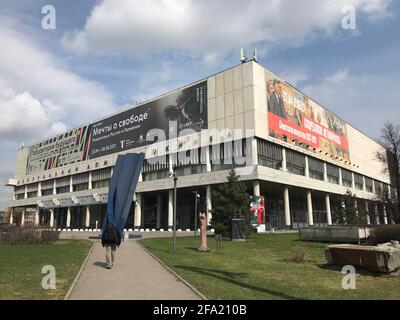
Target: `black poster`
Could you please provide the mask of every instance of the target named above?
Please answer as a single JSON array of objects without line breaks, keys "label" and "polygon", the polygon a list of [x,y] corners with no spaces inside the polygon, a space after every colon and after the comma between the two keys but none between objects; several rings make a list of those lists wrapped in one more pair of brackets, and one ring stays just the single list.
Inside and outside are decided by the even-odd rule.
[{"label": "black poster", "polygon": [[169,127],[170,121],[176,121],[177,125],[177,136],[184,129],[190,129],[197,131],[208,128],[207,103],[207,82],[205,81],[188,88],[182,89],[145,104],[125,111],[105,119],[99,121],[93,124],[90,149],[90,158],[95,158],[122,151],[147,145],[153,143],[153,141],[146,141],[146,136],[149,130],[157,128],[163,130],[167,139],[169,138]]}]

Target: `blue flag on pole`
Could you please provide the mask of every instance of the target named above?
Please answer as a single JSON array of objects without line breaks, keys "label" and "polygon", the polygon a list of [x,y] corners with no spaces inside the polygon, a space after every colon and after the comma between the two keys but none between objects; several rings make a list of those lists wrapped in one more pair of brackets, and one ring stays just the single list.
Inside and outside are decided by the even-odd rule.
[{"label": "blue flag on pole", "polygon": [[103,233],[109,222],[110,223],[114,224],[121,233],[123,232],[133,199],[140,173],[144,160],[144,153],[131,153],[124,155],[118,155],[117,161],[113,171],[109,187],[107,211],[103,222],[102,231]]}]

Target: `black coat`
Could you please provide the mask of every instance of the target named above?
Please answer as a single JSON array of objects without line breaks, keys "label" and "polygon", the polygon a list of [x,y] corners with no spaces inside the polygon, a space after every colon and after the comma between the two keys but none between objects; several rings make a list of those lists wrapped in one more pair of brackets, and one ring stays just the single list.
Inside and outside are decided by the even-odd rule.
[{"label": "black coat", "polygon": [[110,223],[105,230],[102,235],[102,245],[103,247],[107,245],[115,245],[119,246],[121,243],[121,234],[119,230],[112,224]]}]

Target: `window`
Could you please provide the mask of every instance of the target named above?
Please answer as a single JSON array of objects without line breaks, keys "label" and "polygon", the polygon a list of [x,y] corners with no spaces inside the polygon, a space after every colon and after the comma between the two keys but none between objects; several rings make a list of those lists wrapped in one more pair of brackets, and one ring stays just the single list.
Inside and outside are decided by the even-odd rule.
[{"label": "window", "polygon": [[109,186],[109,184],[110,180],[108,179],[104,179],[106,180],[101,180],[93,181],[92,184],[92,188],[94,189],[105,188]]},{"label": "window", "polygon": [[332,164],[327,163],[326,168],[327,166],[327,176],[328,180],[330,183],[339,184],[339,167],[336,166]]},{"label": "window", "polygon": [[286,165],[289,172],[300,175],[305,175],[305,156],[297,152],[293,151],[289,149],[286,149],[286,159],[287,164]]},{"label": "window", "polygon": [[74,184],[73,187],[73,191],[75,192],[79,191],[88,190],[88,183],[82,183],[78,184]]},{"label": "window", "polygon": [[57,194],[68,193],[70,191],[70,187],[68,186],[61,186],[63,187],[58,187],[56,188],[56,192]]},{"label": "window", "polygon": [[20,194],[15,194],[15,199],[18,200],[24,199],[24,193]]},{"label": "window", "polygon": [[258,157],[258,161],[261,166],[264,166],[269,167],[275,169],[280,169],[282,166],[282,147],[273,143],[258,139],[257,141]]},{"label": "window", "polygon": [[316,179],[319,180],[323,180],[324,178],[324,163],[321,161],[313,158],[309,158],[308,160],[309,168],[309,174],[310,178]]},{"label": "window", "polygon": [[373,191],[373,179],[366,177],[365,178],[365,183],[366,191],[372,193]]},{"label": "window", "polygon": [[28,198],[32,198],[37,197],[38,193],[37,191],[31,191],[33,192],[28,192],[27,195]]},{"label": "window", "polygon": [[363,176],[359,174],[355,173],[354,174],[355,188],[359,190],[363,190]]},{"label": "window", "polygon": [[375,180],[374,182],[375,186],[375,193],[379,195],[382,194],[382,190],[381,183]]},{"label": "window", "polygon": [[79,174],[72,176],[73,190],[75,192],[77,191],[88,190],[89,180],[89,173],[81,173],[83,174]]},{"label": "window", "polygon": [[342,169],[342,180],[343,186],[350,187],[352,187],[352,173],[349,171],[345,169]]},{"label": "window", "polygon": [[54,194],[53,193],[53,188],[49,189],[45,189],[41,191],[42,196],[46,196]]}]

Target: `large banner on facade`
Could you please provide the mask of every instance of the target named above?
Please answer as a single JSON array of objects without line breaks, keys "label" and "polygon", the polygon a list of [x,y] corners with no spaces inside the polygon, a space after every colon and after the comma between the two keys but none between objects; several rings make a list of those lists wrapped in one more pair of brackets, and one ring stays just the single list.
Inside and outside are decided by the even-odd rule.
[{"label": "large banner on facade", "polygon": [[107,155],[153,143],[153,141],[146,141],[146,136],[150,129],[160,129],[164,132],[167,140],[170,134],[169,121],[176,121],[174,136],[178,136],[183,129],[190,129],[197,131],[208,128],[207,91],[207,80],[190,87],[173,92],[158,99],[119,113],[91,124],[70,131],[34,145],[30,149],[27,165],[27,174],[43,171],[74,163]]},{"label": "large banner on facade", "polygon": [[173,134],[177,134],[184,129],[191,129],[198,131],[208,128],[207,103],[207,84],[205,80],[204,82],[198,84],[182,90],[179,90],[161,98],[123,112],[97,122],[93,124],[92,136],[90,150],[90,158],[98,157],[121,151],[146,145],[153,143],[152,141],[146,141],[146,135],[150,130],[155,128],[163,130],[166,138],[169,139],[169,121],[176,121],[177,127]]},{"label": "large banner on facade", "polygon": [[89,155],[89,148],[91,136],[91,125],[87,125],[72,130],[66,133],[34,145],[30,148],[27,166],[27,174],[51,169],[76,162],[87,160]]},{"label": "large banner on facade", "polygon": [[345,122],[335,115],[319,105],[287,83],[278,78],[266,70],[266,76],[268,115],[269,135],[284,141],[284,136],[301,142],[306,145],[321,149],[325,153],[349,160],[349,149]]}]

